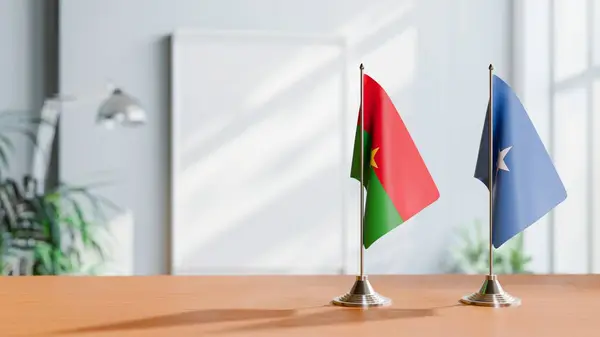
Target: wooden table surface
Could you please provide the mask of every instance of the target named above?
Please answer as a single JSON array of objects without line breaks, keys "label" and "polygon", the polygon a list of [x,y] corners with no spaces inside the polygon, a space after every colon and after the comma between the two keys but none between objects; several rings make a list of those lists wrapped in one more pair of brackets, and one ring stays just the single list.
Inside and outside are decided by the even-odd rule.
[{"label": "wooden table surface", "polygon": [[0,277],[0,336],[162,336],[166,337],[201,336],[345,336],[437,336],[508,336],[512,337],[557,336],[563,337],[600,336],[600,275],[578,276],[507,275],[499,277],[505,289],[523,300],[522,307],[497,309],[458,305],[458,298],[478,289],[484,276],[445,275],[431,276],[371,276],[370,280],[377,291],[393,300],[393,306],[366,310],[333,307],[328,304],[332,297],[348,291],[355,279],[351,276],[251,276],[223,277],[219,276],[189,277],[162,276],[152,277]]}]

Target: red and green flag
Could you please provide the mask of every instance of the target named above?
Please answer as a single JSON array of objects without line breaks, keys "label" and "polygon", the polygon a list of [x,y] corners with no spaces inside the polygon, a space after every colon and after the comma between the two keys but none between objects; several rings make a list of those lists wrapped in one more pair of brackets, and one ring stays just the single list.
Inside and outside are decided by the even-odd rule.
[{"label": "red and green flag", "polygon": [[[366,199],[363,234],[363,245],[368,248],[381,237],[409,219],[439,198],[439,191],[428,170],[405,125],[385,90],[374,80],[365,74],[363,78],[364,134],[364,186],[366,190]],[[361,149],[361,117],[359,112],[358,125],[355,138],[351,177],[360,181]]]}]

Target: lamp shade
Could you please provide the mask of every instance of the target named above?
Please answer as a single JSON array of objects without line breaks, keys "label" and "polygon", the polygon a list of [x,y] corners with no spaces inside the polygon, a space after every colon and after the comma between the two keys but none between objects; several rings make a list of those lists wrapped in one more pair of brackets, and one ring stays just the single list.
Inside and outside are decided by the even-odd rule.
[{"label": "lamp shade", "polygon": [[111,95],[102,102],[99,108],[97,118],[97,122],[110,128],[114,127],[115,124],[126,126],[137,126],[145,124],[147,120],[146,112],[142,108],[137,100],[124,92],[120,89],[116,88],[111,94]]}]

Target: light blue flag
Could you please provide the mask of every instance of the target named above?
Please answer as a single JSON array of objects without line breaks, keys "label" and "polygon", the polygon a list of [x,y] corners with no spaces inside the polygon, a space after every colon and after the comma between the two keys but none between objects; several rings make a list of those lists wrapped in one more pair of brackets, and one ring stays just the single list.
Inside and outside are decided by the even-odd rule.
[{"label": "light blue flag", "polygon": [[[567,198],[566,191],[550,157],[536,131],[526,111],[512,89],[501,79],[494,75],[493,80],[493,180],[493,218],[492,237],[493,245],[497,248],[538,220]],[[489,103],[475,171],[475,178],[479,179],[489,188],[489,146],[488,131]]]}]

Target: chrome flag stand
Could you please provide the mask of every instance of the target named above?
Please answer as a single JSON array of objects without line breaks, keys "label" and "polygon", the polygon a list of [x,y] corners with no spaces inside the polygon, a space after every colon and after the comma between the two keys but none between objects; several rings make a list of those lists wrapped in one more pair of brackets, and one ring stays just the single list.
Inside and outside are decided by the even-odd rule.
[{"label": "chrome flag stand", "polygon": [[360,109],[361,131],[361,143],[360,160],[361,164],[360,177],[360,275],[357,276],[354,285],[348,293],[333,299],[332,304],[337,306],[352,307],[360,307],[364,308],[373,307],[386,306],[391,304],[391,300],[378,294],[373,288],[364,272],[364,246],[363,241],[365,205],[364,186],[364,116],[364,67],[361,62],[360,69]]},{"label": "chrome flag stand", "polygon": [[496,275],[493,274],[493,243],[492,239],[493,217],[493,163],[493,89],[492,85],[493,69],[493,65],[489,64],[489,100],[490,108],[488,116],[489,158],[489,242],[489,272],[479,291],[467,296],[461,297],[460,302],[464,304],[471,305],[489,307],[505,307],[518,306],[522,303],[520,299],[512,296],[504,291]]}]

